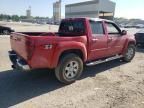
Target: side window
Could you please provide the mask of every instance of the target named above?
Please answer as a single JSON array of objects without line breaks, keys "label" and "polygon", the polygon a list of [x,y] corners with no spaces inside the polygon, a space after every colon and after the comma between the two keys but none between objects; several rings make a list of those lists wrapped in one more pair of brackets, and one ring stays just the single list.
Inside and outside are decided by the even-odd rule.
[{"label": "side window", "polygon": [[91,28],[92,30],[92,34],[105,34],[104,31],[103,25],[102,22],[90,21]]},{"label": "side window", "polygon": [[106,23],[107,25],[108,34],[120,34],[120,32],[114,24],[110,23]]}]

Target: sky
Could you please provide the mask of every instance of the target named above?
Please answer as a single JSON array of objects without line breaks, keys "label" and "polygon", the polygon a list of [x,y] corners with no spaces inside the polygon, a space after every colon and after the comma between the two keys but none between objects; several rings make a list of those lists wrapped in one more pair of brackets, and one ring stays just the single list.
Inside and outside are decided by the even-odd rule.
[{"label": "sky", "polygon": [[[32,9],[32,16],[37,16],[52,17],[53,13],[53,2],[58,1],[56,0],[0,0],[0,14],[6,14],[15,15],[13,14],[22,15],[26,15],[26,8],[27,10],[30,5]],[[143,19],[144,21],[144,0],[110,0],[116,2],[116,8],[115,17],[122,17],[130,19],[131,18],[136,18]],[[65,5],[68,4],[80,2],[87,1],[89,0],[62,0],[62,15],[64,18],[65,12]]]}]

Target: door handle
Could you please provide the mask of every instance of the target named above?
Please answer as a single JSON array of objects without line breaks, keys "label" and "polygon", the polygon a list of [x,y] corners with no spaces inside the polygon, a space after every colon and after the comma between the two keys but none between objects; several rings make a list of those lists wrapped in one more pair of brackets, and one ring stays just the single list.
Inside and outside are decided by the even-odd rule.
[{"label": "door handle", "polygon": [[92,39],[93,42],[95,42],[99,40],[100,39]]},{"label": "door handle", "polygon": [[108,42],[110,42],[114,39],[111,37],[110,37],[108,38]]}]

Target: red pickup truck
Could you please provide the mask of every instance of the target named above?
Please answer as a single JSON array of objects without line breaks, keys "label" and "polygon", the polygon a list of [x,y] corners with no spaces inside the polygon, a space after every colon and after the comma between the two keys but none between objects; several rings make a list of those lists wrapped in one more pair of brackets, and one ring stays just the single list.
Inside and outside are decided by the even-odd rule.
[{"label": "red pickup truck", "polygon": [[102,19],[80,18],[71,18],[62,20],[58,32],[56,33],[48,32],[50,33],[30,32],[16,33],[12,33],[10,37],[11,47],[12,51],[9,51],[9,57],[13,64],[12,67],[15,68],[22,68],[23,70],[40,69],[44,68],[55,69],[55,74],[58,80],[62,82],[67,84],[71,83],[75,81],[79,78],[82,73],[84,64],[90,66],[105,62],[116,59],[120,58],[127,62],[131,61],[135,55],[135,46],[136,42],[133,36],[127,35],[127,31],[121,31],[119,27],[115,23],[111,21]]}]

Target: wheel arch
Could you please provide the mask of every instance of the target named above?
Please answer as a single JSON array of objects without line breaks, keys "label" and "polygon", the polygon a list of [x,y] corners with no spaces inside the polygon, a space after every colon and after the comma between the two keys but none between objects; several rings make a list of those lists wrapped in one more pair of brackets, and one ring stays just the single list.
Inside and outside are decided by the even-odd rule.
[{"label": "wheel arch", "polygon": [[70,50],[66,50],[61,53],[59,57],[59,60],[61,60],[65,55],[70,54],[74,54],[78,56],[84,61],[85,57],[84,59],[84,55],[83,52],[79,49],[68,49]]},{"label": "wheel arch", "polygon": [[127,47],[131,44],[136,45],[136,42],[134,41],[129,41]]},{"label": "wheel arch", "polygon": [[123,50],[122,53],[124,55],[127,49],[130,44],[136,45],[136,42],[133,40],[127,40],[126,42]]},{"label": "wheel arch", "polygon": [[84,63],[87,59],[87,54],[86,50],[82,49],[84,50],[80,49],[75,49],[77,48],[73,49],[66,49],[62,51],[58,52],[60,53],[56,55],[58,56],[55,56],[55,60],[52,61],[51,67],[54,68],[58,65],[59,62],[65,55],[70,54],[75,54],[81,58]]},{"label": "wheel arch", "polygon": [[72,42],[66,41],[62,42],[59,42],[55,48],[54,51],[51,62],[51,68],[56,68],[59,62],[59,61],[61,58],[62,57],[66,54],[73,53],[77,55],[81,58],[83,62],[86,62],[87,58],[87,50],[86,43],[84,42],[70,41]]}]

